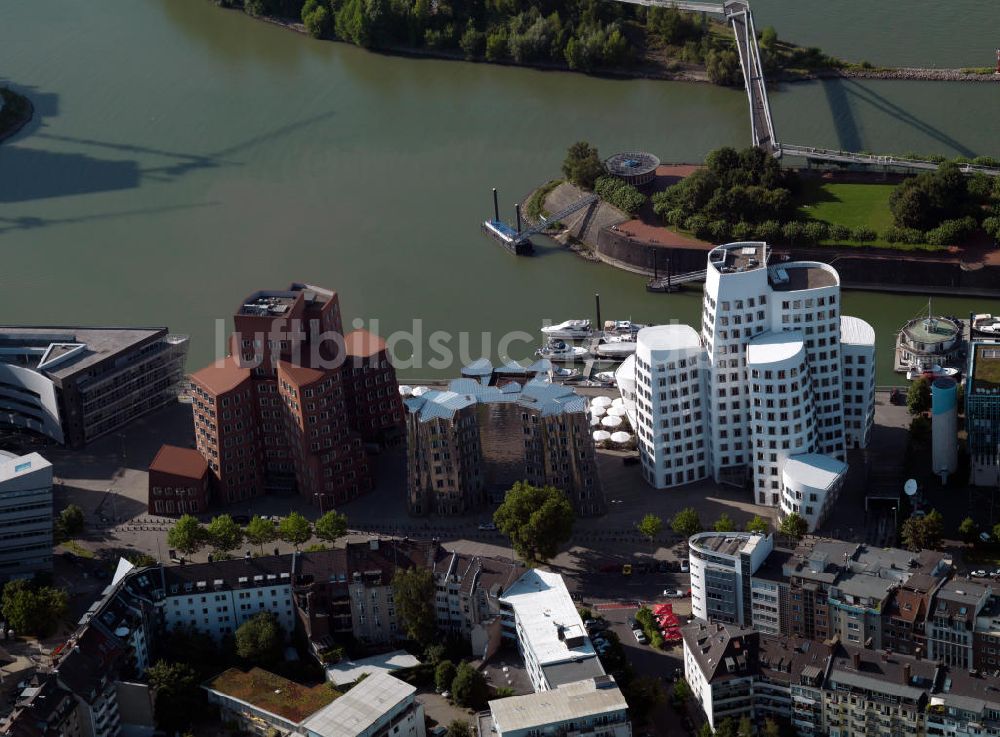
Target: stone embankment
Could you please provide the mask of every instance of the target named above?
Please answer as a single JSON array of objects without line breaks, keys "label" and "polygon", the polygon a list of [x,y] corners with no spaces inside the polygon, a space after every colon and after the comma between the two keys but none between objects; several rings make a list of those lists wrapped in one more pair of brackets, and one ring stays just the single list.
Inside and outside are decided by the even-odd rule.
[{"label": "stone embankment", "polygon": [[854,68],[839,72],[837,76],[847,77],[857,79],[904,80],[958,82],[1000,82],[1000,74],[993,73],[985,74],[970,72],[959,69],[907,68],[869,69]]}]

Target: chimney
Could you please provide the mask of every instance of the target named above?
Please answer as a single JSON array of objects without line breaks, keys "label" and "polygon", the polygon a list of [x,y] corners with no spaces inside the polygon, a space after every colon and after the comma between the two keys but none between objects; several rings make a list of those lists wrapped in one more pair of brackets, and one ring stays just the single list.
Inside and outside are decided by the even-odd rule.
[{"label": "chimney", "polygon": [[911,681],[912,670],[910,663],[905,663],[903,669],[903,685],[909,685]]},{"label": "chimney", "polygon": [[852,665],[855,670],[860,670],[861,659],[861,655],[859,651],[853,651],[851,657]]}]

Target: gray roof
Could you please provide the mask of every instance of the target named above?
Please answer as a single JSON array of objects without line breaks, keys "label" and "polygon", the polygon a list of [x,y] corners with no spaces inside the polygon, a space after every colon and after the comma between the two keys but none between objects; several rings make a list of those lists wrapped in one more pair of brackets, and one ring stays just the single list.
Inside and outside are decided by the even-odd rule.
[{"label": "gray roof", "polygon": [[856,671],[835,669],[830,674],[830,682],[879,693],[884,693],[918,702],[925,693],[925,689],[919,688],[890,680],[884,677],[869,676]]},{"label": "gray roof", "polygon": [[612,676],[603,676],[595,679],[588,679],[532,694],[511,697],[490,701],[489,706],[498,732],[509,732],[539,728],[554,724],[563,724],[610,712],[624,711],[629,707]]},{"label": "gray roof", "polygon": [[358,683],[349,691],[301,722],[300,730],[314,737],[355,737],[365,731],[382,718],[413,697],[416,691],[415,687],[395,678],[387,673],[377,673],[366,678]]},{"label": "gray roof", "polygon": [[596,656],[578,659],[580,660],[541,666],[542,670],[550,686],[556,687],[586,679],[603,676],[605,672],[598,658]]},{"label": "gray roof", "polygon": [[458,411],[475,404],[516,403],[525,408],[537,411],[544,417],[565,414],[586,412],[586,400],[569,387],[535,378],[522,385],[516,382],[511,382],[502,386],[485,385],[472,378],[461,378],[450,381],[447,391],[431,389],[420,395],[410,397],[403,402],[409,413],[417,415],[420,422],[427,422],[436,419],[451,419]]}]

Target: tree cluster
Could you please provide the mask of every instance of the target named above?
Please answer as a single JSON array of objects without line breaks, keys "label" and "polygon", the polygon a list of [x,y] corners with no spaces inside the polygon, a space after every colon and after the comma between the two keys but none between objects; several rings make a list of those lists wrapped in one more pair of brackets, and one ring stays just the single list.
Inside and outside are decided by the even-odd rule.
[{"label": "tree cluster", "polygon": [[57,628],[60,621],[66,616],[68,609],[68,597],[66,591],[53,587],[41,585],[22,579],[12,579],[5,584],[0,599],[0,609],[8,626],[19,633],[43,637],[51,635]]},{"label": "tree cluster", "polygon": [[428,569],[415,567],[407,569],[398,569],[392,580],[393,599],[408,638],[422,645],[430,645],[436,633],[435,584],[432,572]]},{"label": "tree cluster", "polygon": [[579,141],[569,147],[562,166],[562,172],[570,182],[584,189],[593,190],[598,179],[605,176],[606,170],[596,147],[585,141]]},{"label": "tree cluster", "polygon": [[628,214],[633,215],[645,204],[647,197],[634,186],[617,177],[611,176],[601,176],[596,179],[594,189],[595,193],[608,203]]},{"label": "tree cluster", "polygon": [[890,195],[890,207],[896,227],[928,231],[937,227],[946,221],[957,220],[971,214],[968,181],[955,163],[947,162],[941,164],[937,170],[925,172],[905,180]]},{"label": "tree cluster", "polygon": [[168,532],[167,543],[185,555],[191,555],[208,546],[219,556],[226,556],[238,548],[245,541],[258,547],[262,555],[264,546],[279,539],[299,548],[314,536],[329,543],[334,543],[347,533],[347,517],[343,514],[332,509],[319,517],[314,524],[298,512],[292,512],[276,524],[269,519],[255,515],[245,527],[241,527],[229,514],[214,516],[207,525],[203,525],[192,515],[184,515],[177,520]]},{"label": "tree cluster", "polygon": [[[704,166],[676,184],[653,196],[654,210],[667,224],[691,230],[697,237],[722,242],[732,237],[760,237],[765,240],[776,240],[782,233],[782,224],[795,216],[793,192],[799,185],[794,173],[783,171],[775,158],[760,148],[753,147],[738,151],[728,146],[709,153]],[[824,232],[813,234],[821,239],[827,236],[824,224],[810,222],[809,226],[824,227]]]},{"label": "tree cluster", "polygon": [[506,494],[503,502],[494,514],[493,520],[500,532],[509,537],[516,553],[529,564],[552,559],[570,538],[575,517],[573,507],[563,492],[551,486],[535,487],[525,482],[517,482]]},{"label": "tree cluster", "polygon": [[943,517],[937,510],[932,510],[922,517],[916,516],[909,517],[903,524],[901,531],[902,542],[909,550],[914,551],[929,549],[937,549],[940,545],[944,534]]}]

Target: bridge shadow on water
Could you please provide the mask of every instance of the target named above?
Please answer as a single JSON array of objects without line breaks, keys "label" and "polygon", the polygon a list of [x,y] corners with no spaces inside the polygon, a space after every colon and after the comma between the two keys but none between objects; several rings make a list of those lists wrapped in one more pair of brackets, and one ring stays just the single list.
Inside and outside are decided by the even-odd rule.
[{"label": "bridge shadow on water", "polygon": [[842,150],[858,152],[864,149],[855,114],[860,102],[882,113],[951,149],[957,155],[972,157],[978,155],[974,151],[946,132],[921,119],[905,108],[874,91],[871,87],[852,79],[822,80],[823,89],[828,102],[837,133],[839,146]]}]

